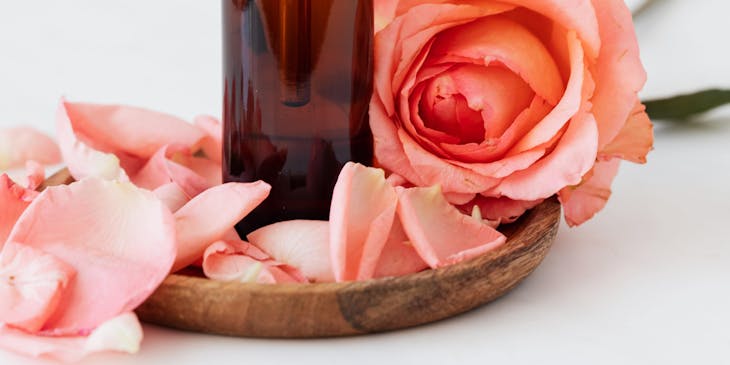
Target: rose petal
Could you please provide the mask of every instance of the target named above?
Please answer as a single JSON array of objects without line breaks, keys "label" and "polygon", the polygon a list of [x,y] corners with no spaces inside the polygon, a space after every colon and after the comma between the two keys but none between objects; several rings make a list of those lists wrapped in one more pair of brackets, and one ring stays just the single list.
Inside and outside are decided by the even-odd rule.
[{"label": "rose petal", "polygon": [[598,212],[604,208],[611,194],[611,184],[618,172],[620,162],[619,158],[608,161],[601,161],[597,162],[590,173],[586,176],[584,181],[580,185],[567,187],[560,191],[559,196],[561,202],[564,210],[567,223],[571,226],[581,225],[590,219]]},{"label": "rose petal", "polygon": [[178,247],[177,257],[173,266],[172,272],[177,271],[191,264],[203,256],[205,249],[211,244],[219,240],[231,229],[267,197],[271,188],[267,183],[259,182],[245,184],[239,183],[230,183],[214,187],[202,193],[193,199],[175,213]]},{"label": "rose petal", "polygon": [[514,173],[502,180],[501,184],[484,194],[490,196],[504,196],[516,200],[534,201],[550,197],[566,186],[574,185],[580,182],[584,174],[590,170],[594,163],[597,155],[597,146],[598,140],[596,122],[591,114],[582,113],[571,121],[567,130],[556,147],[550,154],[528,168]]},{"label": "rose petal", "polygon": [[374,0],[374,4],[375,30],[376,33],[386,27],[392,21],[395,16],[397,1],[389,0]]},{"label": "rose petal", "polygon": [[8,242],[0,254],[0,309],[0,322],[30,332],[39,331],[57,308],[64,290],[75,275],[74,269],[56,258],[39,250],[13,242]]},{"label": "rose petal", "polygon": [[462,207],[462,211],[471,212],[475,206],[478,208],[483,219],[500,224],[506,224],[514,222],[528,210],[533,208],[543,202],[544,200],[529,201],[515,200],[505,197],[496,198],[492,197],[477,196],[474,200],[466,204]]},{"label": "rose petal", "polygon": [[26,127],[17,127],[13,128],[0,129],[0,171],[23,167],[29,161],[35,161],[41,164],[51,165],[61,163],[61,154],[58,145],[48,136],[32,128]]},{"label": "rose petal", "polygon": [[129,179],[126,173],[122,168],[118,157],[110,153],[105,153],[93,148],[79,138],[73,128],[66,105],[66,101],[61,101],[56,115],[57,129],[60,147],[64,162],[72,176],[78,181],[88,177],[95,177],[110,180],[128,181]]},{"label": "rose petal", "polygon": [[403,228],[400,218],[396,217],[392,226],[391,232],[379,258],[373,278],[394,277],[407,275],[421,271],[429,267],[419,255],[408,238]]},{"label": "rose petal", "polygon": [[343,168],[334,189],[330,214],[330,252],[336,281],[365,280],[372,278],[381,252],[387,240],[395,215],[398,199],[394,188],[386,181],[384,171],[380,169],[370,168],[354,163],[347,163]]},{"label": "rose petal", "polygon": [[170,115],[140,108],[114,105],[106,105],[64,102],[62,103],[75,133],[83,135],[98,146],[103,146],[103,151],[113,153],[121,151],[131,155],[145,159],[151,157],[165,145],[177,145],[191,148],[199,144],[206,135],[203,131],[189,123]]},{"label": "rose petal", "polygon": [[119,314],[133,310],[151,294],[167,275],[175,257],[175,234],[173,217],[167,208],[150,192],[141,190],[129,183],[113,182],[91,178],[66,186],[50,187],[37,197],[20,218],[8,239],[43,251],[70,265],[77,273],[75,280],[69,287],[57,311],[44,326],[44,332],[56,334],[83,334]]},{"label": "rose petal", "polygon": [[601,149],[615,139],[634,109],[639,99],[637,95],[646,82],[646,73],[641,63],[639,49],[634,29],[631,12],[622,0],[591,0],[597,15],[602,43],[602,47],[595,68],[596,89],[592,99],[593,106],[592,110],[598,122],[599,134],[599,148]]},{"label": "rose petal", "polygon": [[221,281],[235,281],[249,283],[261,283],[266,284],[307,282],[306,278],[296,269],[290,266],[273,261],[256,247],[244,241],[218,241],[207,248],[204,255],[203,268],[205,275],[211,279]]},{"label": "rose petal", "polygon": [[206,115],[202,115],[196,117],[193,121],[195,125],[206,133],[206,137],[200,142],[200,147],[205,156],[209,159],[220,164],[222,161],[222,156],[223,148],[222,146],[223,130],[220,120],[214,117]]},{"label": "rose petal", "polygon": [[376,35],[375,48],[376,59],[381,62],[376,62],[374,72],[376,96],[382,103],[387,115],[393,115],[395,108],[395,90],[399,90],[412,67],[413,62],[418,56],[423,48],[436,34],[445,29],[472,21],[481,17],[501,13],[510,10],[514,7],[498,3],[483,3],[479,6],[446,4],[442,5],[427,4],[420,6],[415,6],[409,9],[408,16],[399,17]]},{"label": "rose petal", "polygon": [[335,281],[334,273],[330,259],[330,224],[326,221],[315,221],[295,220],[276,223],[259,229],[251,233],[247,237],[250,242],[264,251],[277,261],[296,268],[309,280],[315,282],[331,282]]},{"label": "rose petal", "polygon": [[77,362],[90,354],[109,351],[133,354],[138,352],[143,337],[142,328],[135,314],[130,312],[122,314],[103,323],[88,336],[64,337],[45,336],[32,334],[5,326],[0,323],[0,346],[14,352],[29,356],[52,359],[67,363]]},{"label": "rose petal", "polygon": [[636,107],[626,123],[615,139],[608,144],[599,154],[602,159],[618,158],[637,163],[646,163],[646,157],[653,147],[653,126],[651,121],[645,111],[645,107],[639,103]]},{"label": "rose petal", "polygon": [[540,96],[551,104],[556,105],[560,99],[563,89],[563,82],[557,65],[548,51],[540,40],[522,25],[504,17],[493,16],[480,19],[462,26],[452,28],[438,35],[432,49],[428,64],[459,63],[475,63],[485,66],[495,63],[501,64],[519,76]]},{"label": "rose petal", "polygon": [[27,189],[25,189],[13,182],[7,174],[0,174],[0,248],[1,250],[11,231],[22,214],[38,194],[37,192]]},{"label": "rose petal", "polygon": [[433,268],[443,267],[476,257],[494,249],[506,242],[506,237],[486,224],[460,212],[446,201],[439,186],[428,188],[414,188],[408,189],[398,188],[399,202],[398,211],[404,230],[421,258]]},{"label": "rose petal", "polygon": [[132,176],[132,182],[139,187],[150,190],[154,190],[164,185],[171,183],[175,183],[190,197],[194,197],[213,186],[202,177],[190,169],[169,159],[170,156],[180,151],[177,147],[163,146],[160,150],[155,153],[138,173]]},{"label": "rose petal", "polygon": [[[502,2],[521,7],[525,7],[554,21],[558,22],[564,29],[575,29],[586,44],[589,54],[593,59],[597,56],[601,47],[601,41],[598,30],[598,23],[593,7],[589,1],[581,0],[504,0]],[[478,6],[484,6],[484,4],[491,4],[491,1],[477,0],[398,0],[397,8],[394,16],[398,16],[410,11],[414,7],[418,5],[431,4],[470,4]]]},{"label": "rose petal", "polygon": [[584,53],[583,46],[578,39],[573,31],[567,33],[567,37],[570,54],[571,74],[564,93],[558,104],[550,111],[548,115],[526,134],[508,153],[508,155],[514,155],[531,149],[548,141],[562,129],[568,121],[572,118],[579,112],[581,107],[586,107],[584,102],[593,91],[592,84],[587,80],[589,77],[584,64]]},{"label": "rose petal", "polygon": [[175,213],[192,199],[177,183],[172,182],[161,186],[153,191],[154,195],[163,202],[163,203],[170,211]]}]

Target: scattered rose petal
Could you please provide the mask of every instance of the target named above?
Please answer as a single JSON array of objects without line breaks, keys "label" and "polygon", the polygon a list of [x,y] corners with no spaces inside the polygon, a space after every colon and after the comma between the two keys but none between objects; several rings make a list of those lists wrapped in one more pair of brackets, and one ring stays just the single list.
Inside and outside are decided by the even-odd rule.
[{"label": "scattered rose petal", "polygon": [[75,280],[70,284],[58,309],[43,327],[44,333],[59,335],[74,335],[87,333],[106,321],[122,313],[133,310],[147,298],[166,277],[175,257],[175,228],[172,214],[152,193],[137,188],[130,183],[114,182],[91,178],[65,186],[50,187],[34,200],[19,219],[10,235],[9,240],[46,252],[74,268],[77,272]]},{"label": "scattered rose petal", "polygon": [[172,272],[177,271],[193,263],[201,257],[208,246],[219,240],[256,207],[267,197],[271,188],[268,184],[261,181],[247,184],[237,183],[229,183],[212,188],[200,194],[175,213],[177,231],[178,251]]},{"label": "scattered rose petal", "polygon": [[30,204],[30,202],[39,194],[34,191],[22,187],[18,185],[6,174],[0,174],[0,248],[1,250],[15,224],[21,215]]},{"label": "scattered rose petal", "polygon": [[330,258],[330,248],[329,244],[330,234],[329,223],[325,221],[314,221],[296,220],[277,223],[259,229],[249,234],[247,238],[254,245],[260,248],[277,261],[299,269],[306,278],[314,282],[334,282],[334,274]]},{"label": "scattered rose petal", "polygon": [[202,115],[194,118],[194,125],[203,130],[206,134],[206,138],[203,139],[200,145],[202,153],[209,159],[220,164],[222,161],[222,153],[223,149],[222,146],[223,130],[221,122],[217,118],[206,115]]},{"label": "scattered rose petal", "polygon": [[77,362],[89,355],[96,353],[110,351],[133,354],[138,353],[143,336],[142,328],[135,314],[128,311],[103,323],[87,336],[47,336],[32,334],[0,324],[0,347],[24,355],[55,360],[67,363]]},{"label": "scattered rose petal", "polygon": [[296,283],[307,282],[306,278],[296,269],[288,265],[274,261],[256,247],[244,241],[218,241],[207,248],[204,255],[203,268],[205,275],[211,279],[221,281],[235,281],[249,283],[273,284],[278,283]]},{"label": "scattered rose petal", "polygon": [[12,169],[21,168],[29,161],[35,161],[41,164],[50,165],[61,163],[61,154],[58,145],[48,136],[32,128],[26,127],[17,127],[15,128],[0,129],[0,171]]},{"label": "scattered rose petal", "polygon": [[378,261],[374,276],[376,278],[400,276],[416,273],[428,268],[428,266],[419,255],[408,238],[402,226],[400,219],[396,215],[388,240],[385,245]]},{"label": "scattered rose petal", "polygon": [[94,146],[99,148],[105,152],[115,153],[120,152],[144,159],[150,158],[165,145],[177,145],[192,148],[198,144],[206,135],[203,131],[188,122],[167,114],[135,107],[115,105],[104,105],[85,103],[75,103],[62,101],[63,108],[75,133],[82,135],[94,142]]},{"label": "scattered rose petal", "polygon": [[74,179],[79,180],[88,177],[94,177],[109,180],[129,181],[129,179],[126,173],[122,168],[118,157],[110,153],[105,153],[90,147],[87,143],[77,136],[74,130],[67,110],[65,101],[61,101],[56,118],[59,143],[64,162]]},{"label": "scattered rose petal", "polygon": [[53,256],[36,249],[15,243],[9,242],[4,247],[0,255],[0,322],[30,332],[38,332],[55,311],[68,284],[75,274],[75,270]]},{"label": "scattered rose petal", "polygon": [[161,186],[153,191],[156,197],[161,200],[166,207],[172,212],[176,212],[191,200],[190,196],[186,194],[184,190],[176,183],[172,182]]},{"label": "scattered rose petal", "polygon": [[158,150],[136,174],[132,176],[132,182],[139,187],[150,190],[154,190],[162,186],[172,182],[176,183],[188,196],[194,197],[212,186],[202,177],[195,172],[186,167],[171,160],[169,156],[178,153],[179,148],[167,146],[163,146],[160,150]]},{"label": "scattered rose petal", "polygon": [[385,244],[392,226],[398,201],[395,188],[386,181],[383,170],[348,162],[342,170],[334,189],[330,215],[330,252],[336,281],[365,280],[373,277],[378,260]]},{"label": "scattered rose petal", "polygon": [[506,237],[491,227],[460,212],[446,201],[439,186],[428,188],[414,188],[408,189],[398,188],[399,202],[398,213],[403,225],[404,230],[423,260],[433,268],[443,267],[476,257],[494,249],[505,243]]}]

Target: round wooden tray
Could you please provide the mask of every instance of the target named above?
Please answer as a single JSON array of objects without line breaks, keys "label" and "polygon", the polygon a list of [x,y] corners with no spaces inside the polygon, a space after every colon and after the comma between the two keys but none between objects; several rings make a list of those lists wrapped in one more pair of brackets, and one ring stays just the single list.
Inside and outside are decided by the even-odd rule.
[{"label": "round wooden tray", "polygon": [[[408,276],[347,283],[283,285],[269,285],[228,282],[218,282],[195,276],[170,275],[158,289],[137,311],[140,318],[146,322],[183,330],[244,337],[289,338],[304,338],[354,335],[394,330],[425,324],[454,316],[485,304],[507,293],[538,267],[549,250],[558,230],[561,210],[558,201],[554,198],[546,201],[526,214],[516,223],[499,228],[508,236],[507,243],[498,249],[475,259],[437,270],[429,270]],[[67,172],[63,171],[49,179],[45,185],[50,186],[73,182]]]}]

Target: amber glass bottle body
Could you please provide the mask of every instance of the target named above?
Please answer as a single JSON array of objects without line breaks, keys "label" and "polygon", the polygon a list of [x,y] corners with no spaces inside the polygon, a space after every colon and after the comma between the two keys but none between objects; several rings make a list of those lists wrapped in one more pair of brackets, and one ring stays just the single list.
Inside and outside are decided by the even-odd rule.
[{"label": "amber glass bottle body", "polygon": [[272,186],[270,197],[237,227],[242,234],[278,221],[297,219],[327,219],[334,184],[344,163],[354,161],[370,165],[373,159],[372,136],[369,128],[368,107],[372,92],[373,52],[373,0],[223,0],[224,52],[224,181],[245,182],[264,180]]}]

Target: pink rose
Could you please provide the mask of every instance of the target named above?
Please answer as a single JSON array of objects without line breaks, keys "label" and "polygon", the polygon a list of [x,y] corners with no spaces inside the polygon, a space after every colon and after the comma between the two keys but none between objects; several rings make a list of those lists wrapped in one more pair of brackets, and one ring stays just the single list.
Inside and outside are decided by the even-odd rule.
[{"label": "pink rose", "polygon": [[471,208],[477,203],[489,220],[511,220],[544,199],[558,194],[564,206],[567,221],[572,225],[584,223],[605,205],[620,159],[643,163],[653,144],[652,126],[637,95],[647,79],[641,63],[630,12],[621,0],[505,0],[501,2],[482,0],[376,0],[376,50],[375,91],[371,106],[371,118],[377,162],[383,167],[417,186],[441,185],[451,203]]}]

